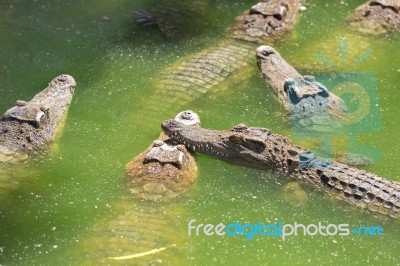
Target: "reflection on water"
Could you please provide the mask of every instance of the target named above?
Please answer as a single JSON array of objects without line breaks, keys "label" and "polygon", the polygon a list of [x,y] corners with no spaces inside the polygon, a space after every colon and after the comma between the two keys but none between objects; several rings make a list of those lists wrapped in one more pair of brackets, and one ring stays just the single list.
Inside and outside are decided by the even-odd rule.
[{"label": "reflection on water", "polygon": [[[247,263],[301,264],[307,261],[315,264],[329,261],[334,264],[365,263],[393,264],[398,261],[397,245],[400,233],[396,222],[380,216],[376,216],[329,197],[322,192],[301,186],[295,195],[307,196],[302,205],[287,203],[299,199],[282,196],[292,190],[290,180],[261,171],[231,165],[199,155],[195,156],[199,167],[198,190],[195,195],[160,206],[151,205],[124,198],[124,164],[145,149],[159,134],[161,118],[156,115],[145,116],[162,103],[163,97],[150,105],[149,95],[157,95],[155,85],[161,72],[184,56],[218,44],[234,17],[250,6],[254,1],[235,2],[222,0],[206,2],[209,7],[195,24],[198,30],[186,31],[185,38],[169,40],[156,30],[139,28],[134,21],[132,10],[158,8],[155,1],[43,1],[13,1],[12,8],[1,8],[0,15],[1,68],[0,75],[0,109],[4,112],[18,99],[28,99],[36,93],[38,83],[44,83],[60,73],[69,73],[79,82],[63,134],[58,143],[58,151],[47,158],[20,169],[23,173],[14,172],[22,183],[10,195],[0,213],[0,262],[7,264],[69,264],[87,260],[88,253],[96,257],[119,256],[124,254],[96,251],[96,236],[112,239],[112,228],[122,225],[123,234],[141,232],[128,217],[137,217],[139,226],[151,218],[164,240],[158,247],[173,242],[178,243],[176,247],[151,255],[151,260],[163,259],[178,263],[186,263],[186,254],[194,264]],[[240,77],[224,86],[229,90],[204,95],[188,106],[170,105],[172,115],[184,109],[192,109],[200,115],[204,127],[226,129],[243,121],[251,126],[262,126],[285,135],[290,135],[289,123],[282,122],[283,111],[273,94],[266,86],[254,66],[254,74],[244,80]],[[383,159],[367,170],[395,180],[398,178],[399,140],[397,117],[400,94],[393,93],[400,80],[398,73],[398,37],[385,37],[374,41],[367,37],[353,37],[373,50],[372,56],[356,69],[373,69],[377,76],[383,127],[382,131],[359,135],[359,141],[378,147]],[[287,39],[276,44],[276,49],[302,72],[313,68],[311,62],[318,62],[315,53],[321,52],[331,57],[333,47],[337,48],[336,37],[330,35],[356,36],[348,31],[343,20],[360,2],[354,1],[328,8],[331,2],[327,1],[308,1],[295,32]],[[348,223],[354,226],[365,225],[382,225],[385,235],[380,238],[356,237],[296,237],[284,242],[278,239],[255,238],[251,242],[239,237],[223,238],[212,236],[187,237],[185,227],[190,219],[206,223],[250,222],[283,220],[288,222],[317,223]],[[134,240],[123,247],[128,255],[154,248],[151,244],[140,250]],[[101,20],[102,15],[110,17],[108,21]]]}]

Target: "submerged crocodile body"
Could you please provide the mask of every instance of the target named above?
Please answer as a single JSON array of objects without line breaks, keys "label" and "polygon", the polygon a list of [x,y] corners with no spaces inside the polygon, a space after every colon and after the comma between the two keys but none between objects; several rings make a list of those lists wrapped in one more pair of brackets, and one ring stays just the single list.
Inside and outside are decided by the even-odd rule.
[{"label": "submerged crocodile body", "polygon": [[384,213],[396,218],[400,218],[400,184],[367,172],[353,168],[343,164],[318,158],[313,153],[295,145],[287,138],[271,133],[268,129],[248,127],[242,124],[235,126],[232,130],[221,131],[187,127],[183,124],[173,120],[167,120],[162,123],[163,131],[172,139],[183,144],[190,150],[200,152],[216,158],[238,164],[265,169],[277,173],[294,176],[323,190],[331,193],[353,204],[374,211]]},{"label": "submerged crocodile body", "polygon": [[[124,265],[166,265],[183,265],[188,263],[182,253],[186,253],[187,244],[184,236],[185,229],[183,225],[187,221],[181,218],[185,211],[180,201],[173,198],[186,192],[191,188],[197,176],[197,169],[194,159],[185,146],[172,141],[162,133],[159,139],[155,142],[142,153],[137,156],[126,165],[126,176],[127,188],[132,193],[127,193],[115,205],[112,218],[106,219],[96,225],[89,231],[82,244],[76,252],[80,254],[84,252],[85,256],[84,261],[79,261],[77,265],[97,265],[101,264]],[[187,110],[177,115],[175,119],[181,123],[194,127],[198,126],[200,122],[197,114]],[[143,252],[154,252],[154,254],[142,255]],[[130,255],[134,255],[132,259]]]},{"label": "submerged crocodile body", "polygon": [[157,28],[166,38],[176,38],[182,35],[187,31],[186,26],[188,24],[195,26],[196,22],[201,21],[209,5],[210,0],[194,0],[188,1],[166,0],[158,0],[153,6],[148,8],[151,11],[143,10],[138,10],[134,12],[136,18],[136,22],[146,28]]},{"label": "submerged crocodile body", "polygon": [[[191,101],[209,92],[217,86],[223,87],[223,82],[230,76],[238,71],[245,72],[248,65],[252,60],[256,42],[270,42],[282,36],[286,33],[291,31],[296,23],[301,1],[297,0],[292,1],[286,0],[266,0],[255,5],[241,16],[237,17],[233,26],[226,38],[217,45],[188,56],[164,70],[155,83],[156,93],[150,97],[149,102],[154,108],[157,115],[169,115],[168,111]],[[165,102],[170,103],[170,106],[160,105],[158,104],[160,97]]]},{"label": "submerged crocodile body", "polygon": [[348,18],[350,24],[352,28],[360,32],[369,34],[374,35],[384,34],[397,29],[400,27],[400,0],[369,0],[369,1],[360,6],[356,8],[355,12]]},{"label": "submerged crocodile body", "polygon": [[182,203],[146,202],[134,201],[129,195],[119,199],[117,203],[111,204],[112,208],[110,217],[101,220],[95,223],[85,235],[76,249],[72,250],[70,256],[76,258],[73,265],[189,265],[189,261],[185,255],[189,252],[189,248],[187,234],[186,221],[183,217],[185,209]]},{"label": "submerged crocodile body", "polygon": [[34,155],[44,151],[54,139],[66,115],[73,96],[76,83],[72,76],[66,75],[60,75],[52,80],[49,84],[49,86],[36,95],[28,102],[19,100],[17,101],[15,106],[5,112],[0,121],[0,162],[11,163],[27,159],[30,155]]}]

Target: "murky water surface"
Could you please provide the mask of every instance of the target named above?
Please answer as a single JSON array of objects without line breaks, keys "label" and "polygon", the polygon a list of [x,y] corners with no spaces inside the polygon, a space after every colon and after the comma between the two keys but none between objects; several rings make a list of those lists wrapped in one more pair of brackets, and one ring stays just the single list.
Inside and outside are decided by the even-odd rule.
[{"label": "murky water surface", "polygon": [[[204,1],[206,8],[202,15],[182,19],[182,34],[175,39],[167,39],[156,30],[140,28],[133,20],[133,10],[144,9],[165,12],[165,3],[158,1],[116,1],[112,0],[50,1],[11,1],[0,1],[0,109],[2,113],[18,99],[29,99],[59,73],[72,74],[79,83],[61,138],[55,143],[50,157],[24,166],[8,175],[18,184],[2,198],[0,214],[0,263],[7,265],[67,265],[86,258],[78,248],[95,225],[113,217],[124,194],[124,164],[142,151],[159,135],[161,120],[184,109],[192,109],[200,115],[203,127],[226,129],[244,121],[247,125],[269,127],[272,131],[288,136],[293,133],[281,107],[271,91],[264,83],[255,65],[250,77],[240,78],[240,71],[228,82],[193,102],[170,107],[164,114],[154,114],[155,103],[146,102],[150,95],[158,95],[153,86],[159,72],[184,56],[216,44],[222,40],[227,28],[236,17],[256,1]],[[180,210],[178,222],[171,222],[165,230],[174,233],[177,242],[185,246],[184,252],[175,252],[176,256],[187,257],[194,265],[243,264],[299,265],[312,264],[393,265],[399,263],[398,245],[400,237],[399,222],[370,214],[331,197],[290,179],[259,170],[232,165],[200,155],[196,155],[199,171],[197,186],[188,196],[172,202]],[[357,138],[360,143],[375,147],[381,160],[365,169],[399,182],[400,138],[398,120],[400,94],[399,35],[375,38],[360,36],[350,31],[345,24],[345,17],[363,0],[339,2],[308,0],[295,31],[282,41],[274,43],[276,49],[303,74],[316,74],[328,72],[369,71],[376,81],[379,98],[376,105],[382,122],[370,132],[359,132]],[[187,236],[186,223],[195,218],[197,223],[247,223],[268,222],[337,224],[346,223],[353,227],[379,225],[384,228],[384,236],[306,236],[290,237],[284,241],[277,237],[257,236],[248,241],[245,237]],[[321,53],[332,62],[334,66],[321,62]],[[157,255],[149,255],[149,260],[157,259]],[[160,96],[159,105],[167,104]],[[124,262],[135,264],[134,259]],[[365,59],[361,56],[368,51]]]}]

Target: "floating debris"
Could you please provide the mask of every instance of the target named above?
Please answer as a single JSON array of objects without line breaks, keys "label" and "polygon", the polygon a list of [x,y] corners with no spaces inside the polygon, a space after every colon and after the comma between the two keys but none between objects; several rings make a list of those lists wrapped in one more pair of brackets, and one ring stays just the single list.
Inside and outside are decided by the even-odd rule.
[{"label": "floating debris", "polygon": [[169,247],[161,247],[163,248],[159,248],[151,250],[146,252],[138,253],[130,255],[123,256],[117,257],[108,257],[108,259],[119,260],[125,260],[130,259],[137,258],[153,254],[163,251]]}]

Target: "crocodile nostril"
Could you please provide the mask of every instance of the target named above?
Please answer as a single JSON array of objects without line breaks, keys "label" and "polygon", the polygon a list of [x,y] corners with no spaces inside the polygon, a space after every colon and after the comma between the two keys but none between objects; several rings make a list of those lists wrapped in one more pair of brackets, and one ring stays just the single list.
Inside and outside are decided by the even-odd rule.
[{"label": "crocodile nostril", "polygon": [[262,53],[263,55],[267,56],[271,54],[272,54],[272,52],[268,50],[263,50]]},{"label": "crocodile nostril", "polygon": [[57,77],[57,80],[61,82],[66,82],[68,80],[68,76],[64,75],[61,75]]},{"label": "crocodile nostril", "polygon": [[182,113],[181,118],[183,119],[190,120],[192,117],[192,113],[190,111],[186,111]]},{"label": "crocodile nostril", "polygon": [[200,119],[196,113],[191,110],[187,110],[179,113],[173,120],[175,120],[175,122],[178,122],[186,126],[198,126],[200,123]]}]

